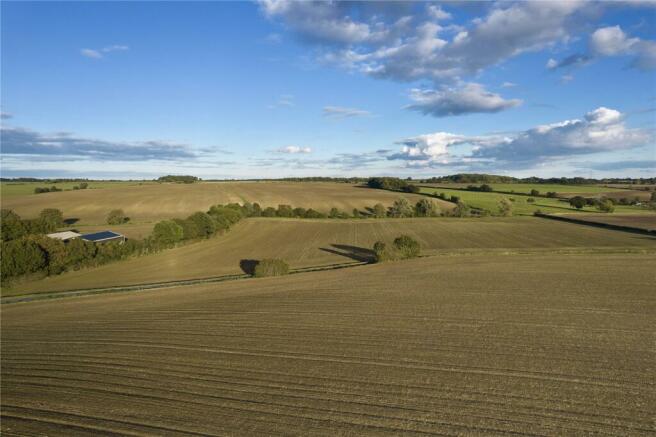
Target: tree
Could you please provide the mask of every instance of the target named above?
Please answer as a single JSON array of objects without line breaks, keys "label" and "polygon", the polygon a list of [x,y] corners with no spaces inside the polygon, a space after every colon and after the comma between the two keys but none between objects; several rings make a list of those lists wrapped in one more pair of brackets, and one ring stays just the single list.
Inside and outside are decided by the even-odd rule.
[{"label": "tree", "polygon": [[42,210],[39,217],[45,224],[47,228],[47,231],[52,231],[64,225],[63,217],[63,213],[58,209],[52,208],[48,208]]},{"label": "tree", "polygon": [[289,266],[284,260],[280,259],[264,259],[259,261],[255,267],[253,276],[257,277],[280,276],[285,275],[289,273]]},{"label": "tree", "polygon": [[87,189],[88,187],[88,183],[86,182],[81,182],[79,185],[79,189]]},{"label": "tree", "polygon": [[288,218],[293,217],[293,210],[291,206],[289,205],[280,204],[279,206],[278,204],[277,216],[280,217],[286,217]]},{"label": "tree", "polygon": [[[199,237],[199,233],[195,223],[187,218],[188,219],[182,219],[176,218],[172,220],[177,223],[183,230],[183,240],[187,240],[194,239]],[[214,225],[214,222],[211,223]]]},{"label": "tree", "polygon": [[75,268],[90,264],[96,254],[97,249],[95,244],[81,239],[80,237],[67,242],[67,259],[66,264]]},{"label": "tree", "polygon": [[26,234],[26,230],[19,216],[11,210],[6,209],[2,209],[1,212],[0,222],[2,241],[7,241],[16,239]]},{"label": "tree", "polygon": [[259,203],[255,202],[254,204],[253,202],[253,211],[251,215],[253,217],[260,217],[262,214],[262,209]]},{"label": "tree", "polygon": [[320,218],[324,218],[327,216],[324,216],[326,215],[311,208],[307,210],[305,214],[305,218],[316,219]]},{"label": "tree", "polygon": [[406,217],[412,217],[414,212],[412,207],[407,199],[401,198],[394,202],[390,210],[390,216],[399,218]]},{"label": "tree", "polygon": [[373,213],[374,217],[379,218],[383,218],[387,216],[387,210],[383,204],[379,203],[373,206]]},{"label": "tree", "polygon": [[395,248],[398,252],[401,259],[413,258],[419,256],[420,252],[420,245],[418,241],[407,235],[401,235],[395,239],[393,243]]},{"label": "tree", "polygon": [[610,213],[614,212],[615,208],[614,204],[613,203],[610,199],[603,199],[597,203],[597,207],[601,212]]},{"label": "tree", "polygon": [[67,269],[68,261],[68,247],[62,240],[50,238],[43,235],[39,235],[35,236],[31,236],[30,239],[40,246],[46,257],[46,259],[48,274],[53,275],[59,274],[63,272]]},{"label": "tree", "polygon": [[419,217],[432,217],[439,216],[440,210],[436,203],[429,199],[422,199],[416,203],[415,208],[415,215]]},{"label": "tree", "polygon": [[22,238],[2,243],[1,250],[1,273],[3,278],[8,278],[38,271],[46,267],[46,258],[45,254],[38,244],[22,236]]},{"label": "tree", "polygon": [[[196,212],[188,217],[186,220],[192,223],[198,237],[202,238],[206,238],[212,235],[216,232],[216,226],[215,222],[210,215],[203,212]],[[184,227],[183,232],[184,234]]]},{"label": "tree", "polygon": [[181,241],[183,237],[183,231],[182,227],[172,220],[165,220],[157,223],[154,228],[153,233],[153,237],[157,243],[167,246],[173,245],[177,242]]},{"label": "tree", "polygon": [[530,195],[535,197],[540,195],[540,192],[539,191],[535,189],[531,189],[530,194]]},{"label": "tree", "polygon": [[386,261],[390,259],[390,255],[387,249],[387,244],[381,241],[378,241],[374,244],[373,249],[375,258],[375,262],[381,262]]},{"label": "tree", "polygon": [[336,208],[334,207],[330,209],[329,214],[328,216],[331,218],[339,218],[340,216],[340,211]]},{"label": "tree", "polygon": [[264,217],[275,217],[277,216],[277,212],[275,208],[271,207],[268,207],[263,210],[261,215]]},{"label": "tree", "polygon": [[526,199],[526,202],[529,203],[534,203],[535,201],[535,199],[531,197],[530,197]]},{"label": "tree", "polygon": [[556,198],[558,195],[558,193],[556,192],[547,192],[546,195],[548,198]]},{"label": "tree", "polygon": [[584,197],[580,196],[574,196],[576,197],[572,197],[569,201],[569,204],[577,209],[579,209],[583,208],[586,204],[586,200]]},{"label": "tree", "polygon": [[404,185],[403,190],[404,192],[417,194],[421,192],[420,187],[417,186],[412,184],[409,184],[405,186]]},{"label": "tree", "polygon": [[293,216],[302,218],[305,217],[307,211],[305,208],[299,207],[298,208],[294,208],[293,212]]},{"label": "tree", "polygon": [[353,218],[359,218],[361,217],[361,213],[360,212],[357,208],[353,208],[352,213]]},{"label": "tree", "polygon": [[652,202],[656,202],[656,191],[655,191],[651,193],[650,201]]},{"label": "tree", "polygon": [[498,205],[498,209],[501,216],[512,216],[513,211],[513,206],[512,202],[508,199],[507,198],[503,198],[499,201]]},{"label": "tree", "polygon": [[121,209],[115,209],[111,211],[110,212],[107,217],[107,224],[114,225],[119,225],[127,222],[129,219],[125,214],[123,210]]},{"label": "tree", "polygon": [[469,217],[471,214],[471,210],[469,206],[463,202],[459,201],[454,209],[452,210],[451,215],[455,217]]}]

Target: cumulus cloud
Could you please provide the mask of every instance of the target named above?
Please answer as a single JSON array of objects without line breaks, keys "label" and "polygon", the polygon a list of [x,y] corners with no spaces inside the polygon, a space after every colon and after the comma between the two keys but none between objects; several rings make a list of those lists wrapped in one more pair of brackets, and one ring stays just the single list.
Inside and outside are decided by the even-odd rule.
[{"label": "cumulus cloud", "polygon": [[518,99],[504,99],[498,94],[487,91],[482,85],[475,83],[468,83],[458,87],[445,87],[439,90],[427,90],[415,89],[411,90],[410,97],[414,102],[405,108],[437,117],[441,117],[484,112],[490,113],[497,112],[520,105],[522,101]]},{"label": "cumulus cloud", "polygon": [[437,82],[452,80],[475,74],[519,54],[540,49],[569,39],[579,11],[588,7],[587,3],[578,1],[497,3],[493,4],[486,16],[476,18],[463,27],[454,25],[444,26],[441,22],[450,18],[450,12],[431,4],[421,13],[411,10],[402,16],[385,14],[364,2],[301,2],[285,0],[262,0],[259,5],[267,17],[281,21],[298,35],[306,39],[323,44],[323,60],[375,77],[401,81],[428,79]]},{"label": "cumulus cloud", "polygon": [[305,147],[297,146],[289,145],[291,146],[287,146],[277,149],[276,151],[277,153],[294,154],[308,154],[312,152],[312,149],[309,147]]},{"label": "cumulus cloud", "polygon": [[[507,168],[518,167],[532,167],[550,159],[620,150],[626,150],[647,145],[654,142],[654,133],[648,130],[627,128],[624,123],[624,116],[618,111],[603,106],[589,112],[581,119],[566,120],[557,123],[542,125],[524,131],[494,135],[468,136],[445,132],[438,132],[405,139],[398,142],[402,147],[400,151],[387,157],[391,160],[403,160],[415,167],[433,167],[447,164],[483,167],[495,164],[503,165]],[[449,151],[452,147],[466,145],[472,151],[467,155],[456,155]]]},{"label": "cumulus cloud", "polygon": [[103,58],[105,54],[116,51],[125,51],[129,50],[129,47],[125,45],[111,45],[98,49],[83,48],[80,51],[81,54],[86,57],[95,59],[99,59]]},{"label": "cumulus cloud", "polygon": [[328,118],[339,119],[358,117],[369,116],[372,114],[368,111],[355,108],[340,107],[336,106],[325,106],[323,109],[323,116]]},{"label": "cumulus cloud", "polygon": [[547,63],[547,68],[552,70],[563,67],[576,66],[581,66],[586,64],[596,57],[627,56],[633,57],[630,66],[644,70],[656,69],[656,41],[645,40],[635,37],[630,37],[623,31],[619,25],[600,28],[594,31],[589,38],[589,54],[574,54],[567,57],[560,61],[549,59]]},{"label": "cumulus cloud", "polygon": [[1,130],[2,152],[3,156],[14,155],[27,155],[51,159],[86,159],[106,161],[178,160],[183,159],[196,158],[199,154],[186,145],[154,140],[139,142],[117,142],[85,138],[66,133],[44,134],[27,129],[3,126]]}]

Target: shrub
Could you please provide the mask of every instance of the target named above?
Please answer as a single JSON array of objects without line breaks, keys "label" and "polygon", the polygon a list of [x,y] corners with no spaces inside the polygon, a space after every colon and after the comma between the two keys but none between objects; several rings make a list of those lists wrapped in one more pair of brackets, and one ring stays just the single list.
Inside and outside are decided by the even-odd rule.
[{"label": "shrub", "polygon": [[326,215],[311,208],[307,210],[305,214],[305,218],[316,219],[323,218],[327,217],[325,216]]},{"label": "shrub", "polygon": [[530,197],[526,199],[526,202],[529,203],[534,203],[535,201],[535,199],[531,197]]},{"label": "shrub", "polygon": [[189,240],[194,239],[199,237],[199,233],[197,228],[194,222],[188,219],[181,219],[177,218],[172,220],[179,225],[183,231],[183,240]]},{"label": "shrub", "polygon": [[183,228],[173,220],[165,220],[157,223],[154,228],[153,235],[154,240],[158,243],[165,246],[170,246],[182,240],[183,236]]},{"label": "shrub", "polygon": [[390,209],[389,214],[392,217],[402,218],[403,217],[412,217],[414,214],[414,210],[408,200],[404,198],[399,198],[401,199],[396,200]]},{"label": "shrub", "polygon": [[378,241],[374,244],[373,249],[375,258],[375,262],[383,262],[391,259],[390,254],[387,249],[387,245],[382,241]]},{"label": "shrub", "polygon": [[404,192],[412,193],[416,194],[421,192],[420,188],[418,186],[410,184],[407,185],[403,187],[403,189]]},{"label": "shrub", "polygon": [[651,193],[650,200],[652,202],[656,202],[656,191],[655,191]]},{"label": "shrub", "polygon": [[79,189],[86,189],[88,188],[88,184],[87,182],[83,182],[79,184]]},{"label": "shrub", "polygon": [[74,268],[78,268],[87,265],[89,265],[96,254],[97,248],[94,243],[83,240],[80,237],[67,242],[67,253],[66,264]]},{"label": "shrub", "polygon": [[361,218],[362,216],[361,212],[356,208],[355,207],[352,211],[352,214],[353,218]]},{"label": "shrub", "polygon": [[19,216],[11,210],[6,209],[2,209],[0,219],[0,232],[2,237],[2,241],[7,241],[16,239],[26,234],[25,226]]},{"label": "shrub", "polygon": [[280,204],[282,205],[278,205],[277,214],[278,217],[285,217],[290,218],[294,216],[293,211],[291,206],[289,205],[284,205]]},{"label": "shrub", "polygon": [[[196,236],[202,238],[206,238],[212,235],[216,232],[217,228],[215,221],[210,215],[202,212],[196,212],[188,217],[186,221],[190,222],[191,226],[186,226],[189,228],[187,231],[190,235],[195,232]],[[183,235],[185,230],[183,225]],[[234,217],[234,213],[232,216]]]},{"label": "shrub", "polygon": [[401,259],[414,258],[419,256],[420,250],[420,246],[418,242],[411,237],[406,235],[403,235],[396,238],[393,243],[395,248],[399,255]]},{"label": "shrub", "polygon": [[605,199],[598,202],[597,207],[601,212],[610,213],[612,213],[615,209],[615,207],[612,201],[608,199]]},{"label": "shrub", "polygon": [[460,202],[460,197],[458,196],[453,196],[453,194],[450,198],[450,201],[457,204],[458,203]]},{"label": "shrub", "polygon": [[498,208],[499,212],[501,216],[512,216],[512,212],[513,206],[512,202],[509,199],[503,198],[499,201]]},{"label": "shrub", "polygon": [[46,227],[46,231],[53,231],[64,224],[63,217],[63,213],[58,209],[52,208],[48,208],[41,211],[39,218],[42,220]]},{"label": "shrub", "polygon": [[416,203],[415,208],[415,215],[419,217],[432,217],[439,216],[440,210],[437,204],[429,199],[422,199]]},{"label": "shrub", "polygon": [[2,278],[8,278],[38,271],[42,269],[46,266],[46,255],[42,249],[35,242],[24,237],[22,238],[2,243],[1,250],[1,270]]},{"label": "shrub", "polygon": [[251,216],[254,217],[260,217],[262,214],[262,209],[259,203],[255,202],[254,204],[253,202],[253,210]]},{"label": "shrub", "polygon": [[129,217],[127,217],[122,209],[115,209],[111,211],[110,212],[107,217],[107,224],[114,225],[119,225],[125,223],[129,221]]},{"label": "shrub", "polygon": [[294,216],[296,217],[300,217],[302,218],[306,216],[307,211],[305,208],[299,207],[298,208],[294,208],[293,213]]},{"label": "shrub", "polygon": [[556,198],[558,195],[558,193],[554,192],[547,192],[546,195],[548,198]]},{"label": "shrub", "polygon": [[583,208],[586,204],[586,199],[581,196],[574,196],[576,197],[572,197],[569,201],[569,204],[577,209],[579,209]]},{"label": "shrub", "polygon": [[540,194],[539,190],[533,189],[530,191],[530,195],[533,196],[539,196]]},{"label": "shrub", "polygon": [[380,203],[377,204],[373,206],[373,216],[377,218],[383,218],[387,216],[387,208],[385,208],[385,206]]},{"label": "shrub", "polygon": [[459,201],[456,207],[451,211],[451,215],[454,217],[467,217],[471,216],[471,210],[469,206],[463,202]]},{"label": "shrub", "polygon": [[263,210],[261,215],[264,217],[275,217],[277,216],[277,212],[275,208],[271,207],[268,207]]},{"label": "shrub", "polygon": [[284,260],[280,259],[264,259],[259,261],[255,267],[253,276],[257,277],[280,276],[285,275],[289,273],[289,266]]}]

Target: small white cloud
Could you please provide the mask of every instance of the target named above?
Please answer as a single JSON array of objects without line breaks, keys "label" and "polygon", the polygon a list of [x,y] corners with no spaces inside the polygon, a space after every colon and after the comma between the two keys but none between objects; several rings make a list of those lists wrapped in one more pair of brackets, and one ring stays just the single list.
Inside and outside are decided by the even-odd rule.
[{"label": "small white cloud", "polygon": [[487,91],[482,84],[468,83],[455,88],[443,88],[439,90],[429,90],[411,89],[410,98],[416,102],[405,107],[408,109],[415,110],[427,115],[432,115],[436,117],[442,117],[459,115],[471,113],[492,113],[516,107],[523,102],[518,99],[504,99],[498,94]]},{"label": "small white cloud", "polygon": [[566,84],[574,80],[574,76],[572,75],[566,74],[561,76],[560,81],[562,84]]},{"label": "small white cloud", "polygon": [[276,150],[277,153],[294,154],[308,154],[312,152],[312,149],[309,147],[294,146],[292,145],[293,146],[288,146],[280,148]]},{"label": "small white cloud", "polygon": [[83,56],[90,58],[97,59],[99,59],[103,57],[102,53],[97,50],[92,49],[88,49],[84,48],[86,49],[81,49],[80,52]]},{"label": "small white cloud", "polygon": [[551,58],[547,61],[546,66],[546,68],[549,69],[555,69],[559,64],[555,59]]},{"label": "small white cloud", "polygon": [[503,88],[509,88],[516,87],[517,85],[516,83],[510,82],[505,82],[500,86]]},{"label": "small white cloud", "polygon": [[358,117],[369,116],[372,114],[368,111],[354,108],[350,108],[334,106],[327,106],[323,108],[323,116],[329,118],[340,119]]},{"label": "small white cloud", "polygon": [[294,96],[289,94],[284,94],[279,97],[277,101],[273,104],[268,106],[269,109],[275,109],[281,107],[291,107],[295,106]]},{"label": "small white cloud", "polygon": [[591,35],[590,44],[592,51],[599,55],[608,56],[612,56],[629,53],[636,44],[640,41],[639,38],[628,38],[619,26],[612,26],[598,29]]},{"label": "small white cloud", "polygon": [[452,18],[451,14],[443,10],[440,6],[434,5],[429,5],[427,8],[428,15],[436,20],[448,20]]},{"label": "small white cloud", "polygon": [[116,51],[125,51],[129,50],[129,47],[125,45],[110,45],[112,46],[107,46],[102,49],[101,50],[106,53]]}]

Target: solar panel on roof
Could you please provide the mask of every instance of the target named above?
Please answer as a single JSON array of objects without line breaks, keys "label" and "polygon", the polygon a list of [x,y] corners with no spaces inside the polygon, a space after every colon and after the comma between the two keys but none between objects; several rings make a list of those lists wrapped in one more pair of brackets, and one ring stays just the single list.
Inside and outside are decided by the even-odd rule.
[{"label": "solar panel on roof", "polygon": [[115,233],[111,231],[104,231],[100,232],[82,235],[82,238],[88,241],[98,241],[113,238],[122,237],[122,235]]}]

